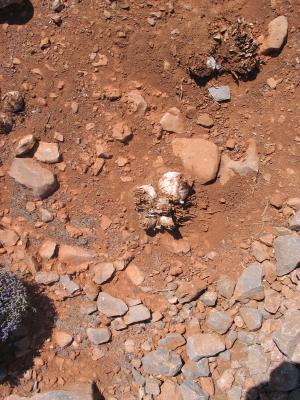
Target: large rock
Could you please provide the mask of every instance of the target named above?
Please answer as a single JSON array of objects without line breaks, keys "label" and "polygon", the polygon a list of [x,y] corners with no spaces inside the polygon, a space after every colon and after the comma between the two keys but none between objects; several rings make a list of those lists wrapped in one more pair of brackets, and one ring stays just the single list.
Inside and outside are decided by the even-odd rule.
[{"label": "large rock", "polygon": [[300,310],[294,310],[292,311],[288,311],[285,316],[281,324],[281,326],[273,335],[273,339],[276,344],[281,352],[291,359],[293,358],[294,353],[297,349],[297,346],[300,342]]},{"label": "large rock", "polygon": [[184,133],[185,129],[184,124],[184,122],[179,109],[175,107],[173,107],[168,110],[162,117],[160,121],[162,128],[166,131],[172,132],[180,134]]},{"label": "large rock", "polygon": [[12,163],[8,173],[16,182],[24,186],[29,189],[31,189],[34,196],[42,199],[52,194],[56,190],[58,186],[57,181],[55,176],[52,172],[47,169],[43,167],[36,161],[32,159],[28,158],[15,158]]},{"label": "large rock", "polygon": [[276,238],[273,243],[274,248],[275,252],[276,264],[276,271],[278,276],[282,276],[288,274],[296,268],[300,262],[300,237],[295,235],[287,235],[285,236],[281,236]]},{"label": "large rock", "polygon": [[268,26],[268,36],[264,41],[262,45],[261,51],[264,53],[269,53],[273,51],[277,51],[281,49],[285,42],[288,32],[288,21],[285,16],[281,15],[270,22]]},{"label": "large rock", "polygon": [[[93,385],[89,383],[79,383],[71,385],[65,386],[63,389],[51,391],[43,393],[36,394],[29,398],[32,400],[94,400],[94,396]],[[28,400],[28,397],[24,397],[16,395],[11,395],[6,398],[6,400]]]},{"label": "large rock", "polygon": [[206,321],[206,324],[208,328],[220,334],[223,334],[227,332],[231,326],[233,322],[233,321],[232,317],[222,311],[214,310],[210,312]]},{"label": "large rock", "polygon": [[182,397],[183,400],[207,400],[209,399],[209,395],[196,383],[190,380],[191,381],[186,381],[180,385],[180,389]]},{"label": "large rock", "polygon": [[198,361],[202,358],[214,356],[225,350],[225,344],[222,338],[215,334],[206,334],[198,333],[191,336],[187,338],[187,345],[186,347],[189,358],[194,361]]},{"label": "large rock", "polygon": [[123,316],[128,310],[128,306],[120,299],[116,298],[105,292],[100,292],[97,301],[98,310],[102,313],[106,315],[108,317],[112,317]]},{"label": "large rock", "polygon": [[174,376],[181,370],[182,366],[182,361],[180,356],[176,353],[165,348],[160,348],[157,350],[151,351],[143,357],[142,361],[144,372],[156,376],[160,375],[169,376]]},{"label": "large rock", "polygon": [[196,178],[203,184],[207,183],[215,179],[218,171],[220,160],[220,153],[218,147],[212,142],[199,138],[177,138],[172,141],[172,146],[174,155],[180,158],[185,168]]},{"label": "large rock", "polygon": [[238,280],[235,288],[234,297],[239,301],[243,301],[251,299],[258,300],[262,300],[264,297],[264,289],[262,281],[263,275],[263,267],[258,263],[256,262],[249,265],[243,272]]}]

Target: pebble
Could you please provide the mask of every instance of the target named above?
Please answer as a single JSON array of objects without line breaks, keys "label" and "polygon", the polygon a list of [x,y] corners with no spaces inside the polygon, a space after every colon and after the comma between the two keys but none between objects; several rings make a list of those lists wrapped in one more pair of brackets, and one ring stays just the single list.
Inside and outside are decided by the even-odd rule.
[{"label": "pebble", "polygon": [[262,313],[258,309],[250,307],[241,307],[239,311],[244,322],[245,322],[247,329],[251,331],[255,331],[261,328],[262,324]]},{"label": "pebble", "polygon": [[93,281],[97,284],[101,285],[101,284],[105,283],[111,279],[115,272],[115,268],[112,262],[104,262],[103,263],[99,263],[94,265],[92,268],[94,274]]},{"label": "pebble", "polygon": [[54,335],[55,340],[58,346],[62,348],[64,348],[68,346],[72,343],[73,339],[73,337],[69,334],[65,332],[60,331],[56,331]]},{"label": "pebble", "polygon": [[217,87],[211,87],[208,89],[209,93],[213,98],[215,101],[220,102],[229,101],[231,97],[230,92],[230,87],[228,86],[221,86]]},{"label": "pebble", "polygon": [[251,264],[245,269],[241,275],[238,280],[235,288],[234,297],[239,301],[244,301],[248,299],[261,300],[264,298],[264,288],[262,283],[263,273],[263,269],[261,265],[257,262]]},{"label": "pebble", "polygon": [[207,400],[209,399],[209,395],[196,383],[190,380],[183,382],[180,386],[180,391],[182,396],[182,400]]},{"label": "pebble", "polygon": [[207,319],[206,322],[206,326],[210,329],[220,334],[225,334],[230,328],[233,322],[233,320],[229,315],[222,311],[212,310],[209,314]]},{"label": "pebble", "polygon": [[217,289],[218,293],[224,297],[229,300],[232,296],[234,292],[235,286],[236,283],[230,278],[227,276],[223,275],[222,274],[217,282]]},{"label": "pebble", "polygon": [[222,338],[215,334],[206,334],[198,333],[187,338],[187,344],[186,348],[189,358],[194,361],[198,361],[203,358],[207,357],[211,357],[216,355],[225,350],[225,344]]},{"label": "pebble", "polygon": [[292,235],[286,235],[275,238],[273,244],[275,253],[276,263],[276,271],[278,276],[282,276],[287,274],[293,271],[298,265],[300,261],[300,237]]},{"label": "pebble", "polygon": [[53,214],[49,211],[43,208],[40,208],[39,211],[39,215],[41,220],[46,223],[51,222],[54,218]]},{"label": "pebble", "polygon": [[174,350],[178,348],[179,347],[183,346],[186,342],[185,338],[180,334],[178,333],[171,333],[166,336],[158,341],[158,347],[166,348],[170,350]]},{"label": "pebble", "polygon": [[92,343],[97,345],[106,343],[110,341],[111,337],[111,332],[107,327],[103,327],[101,328],[87,328],[87,334],[88,338]]},{"label": "pebble", "polygon": [[57,143],[52,143],[44,142],[40,141],[39,144],[34,156],[36,159],[42,162],[52,164],[52,163],[56,163],[60,160],[60,155],[58,145]]},{"label": "pebble", "polygon": [[42,258],[47,260],[51,259],[54,255],[57,249],[57,244],[51,240],[45,240],[42,244],[39,250],[39,253]]},{"label": "pebble", "polygon": [[10,168],[7,174],[14,179],[18,183],[24,186],[29,189],[31,189],[34,196],[40,198],[44,198],[52,194],[58,187],[57,183],[56,178],[52,172],[40,166],[35,160],[27,158],[15,158],[12,163]]},{"label": "pebble", "polygon": [[285,16],[281,15],[271,21],[268,26],[268,36],[264,41],[262,45],[261,52],[267,54],[271,52],[280,50],[284,44],[287,36],[288,30],[288,21]]},{"label": "pebble", "polygon": [[185,127],[183,118],[179,109],[175,107],[172,107],[163,115],[160,121],[161,127],[166,131],[181,134],[185,132]]},{"label": "pebble", "polygon": [[289,227],[290,229],[296,231],[300,231],[300,210],[295,213],[295,215],[288,221]]},{"label": "pebble", "polygon": [[129,325],[133,324],[150,320],[151,316],[151,314],[147,307],[142,304],[141,304],[130,307],[129,306],[129,310],[127,313],[124,318],[125,325]]},{"label": "pebble", "polygon": [[138,286],[139,285],[145,280],[145,276],[143,272],[141,271],[139,267],[134,264],[131,264],[127,267],[126,272],[126,273],[128,277],[134,285]]},{"label": "pebble", "polygon": [[181,370],[182,366],[182,361],[180,356],[176,353],[167,349],[163,348],[159,348],[159,349],[152,351],[145,355],[142,359],[142,363],[145,373],[150,374],[156,376],[160,375],[167,376],[175,376]]},{"label": "pebble", "polygon": [[213,127],[214,123],[214,122],[211,116],[207,113],[204,113],[199,115],[196,122],[197,124],[202,126],[206,128],[210,128]]},{"label": "pebble", "polygon": [[129,128],[129,126],[123,122],[119,122],[113,126],[112,136],[113,138],[114,139],[125,144],[132,139],[133,135],[131,128]]},{"label": "pebble", "polygon": [[220,160],[220,153],[218,147],[212,142],[198,138],[177,138],[172,141],[172,147],[174,155],[180,158],[184,166],[192,175],[196,179],[202,184],[207,183],[215,179],[218,171]]},{"label": "pebble", "polygon": [[36,137],[34,135],[30,134],[21,138],[18,142],[15,149],[15,154],[16,156],[20,156],[25,154],[32,150],[35,145],[37,141]]},{"label": "pebble", "polygon": [[97,302],[98,310],[102,313],[104,314],[108,317],[114,317],[123,316],[128,310],[128,306],[120,299],[116,298],[105,292],[100,292],[98,296]]},{"label": "pebble", "polygon": [[49,272],[39,271],[35,276],[35,281],[39,284],[50,285],[59,281],[59,275],[55,272]]}]

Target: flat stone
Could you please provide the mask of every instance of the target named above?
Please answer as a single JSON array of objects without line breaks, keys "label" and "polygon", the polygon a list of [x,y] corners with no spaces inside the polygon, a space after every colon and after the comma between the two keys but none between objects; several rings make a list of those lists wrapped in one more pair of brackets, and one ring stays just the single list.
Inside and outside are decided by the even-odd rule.
[{"label": "flat stone", "polygon": [[129,265],[126,270],[126,273],[128,277],[134,285],[138,286],[139,285],[143,282],[145,278],[145,274],[141,271],[139,267],[134,264],[129,264]]},{"label": "flat stone", "polygon": [[245,269],[239,278],[236,285],[235,289],[234,296],[238,301],[242,301],[251,299],[258,300],[262,300],[264,297],[264,288],[262,282],[263,274],[263,270],[262,266],[258,263],[252,263]]},{"label": "flat stone", "polygon": [[252,244],[251,248],[251,252],[257,261],[261,263],[262,262],[269,259],[270,258],[269,253],[268,247],[262,243],[258,241],[254,241]]},{"label": "flat stone", "polygon": [[73,339],[73,337],[69,334],[65,332],[60,331],[56,331],[54,335],[55,340],[58,346],[62,348],[64,348],[68,346],[72,343]]},{"label": "flat stone", "polygon": [[247,329],[251,331],[255,331],[261,328],[262,324],[262,315],[261,311],[255,308],[249,307],[241,307],[239,311],[242,318],[246,325]]},{"label": "flat stone", "polygon": [[172,107],[164,114],[160,121],[161,127],[162,125],[163,130],[176,133],[181,134],[185,132],[185,128],[183,118],[181,114],[179,109],[175,107]]},{"label": "flat stone", "polygon": [[288,21],[285,16],[281,15],[271,21],[268,26],[268,35],[262,45],[261,51],[266,54],[271,52],[280,50],[284,44],[288,33]]},{"label": "flat stone", "polygon": [[172,141],[172,147],[174,155],[180,158],[185,168],[202,184],[215,180],[218,170],[220,161],[220,153],[218,147],[212,142],[198,138],[177,138]]},{"label": "flat stone", "polygon": [[15,148],[15,154],[16,156],[20,156],[25,154],[32,150],[35,145],[37,141],[36,137],[34,135],[30,134],[21,138],[18,142]]},{"label": "flat stone", "polygon": [[233,318],[224,312],[215,310],[212,310],[209,314],[207,319],[206,322],[206,326],[210,329],[220,334],[223,334],[227,332],[231,326],[233,322]]},{"label": "flat stone", "polygon": [[265,291],[265,295],[264,306],[265,310],[272,314],[275,314],[278,310],[280,307],[282,303],[282,297],[279,293],[274,290],[270,289],[266,289]]},{"label": "flat stone", "polygon": [[163,338],[158,341],[158,347],[161,347],[166,348],[170,350],[174,350],[178,348],[179,347],[183,346],[186,342],[185,338],[180,334],[178,333],[170,333]]},{"label": "flat stone", "polygon": [[300,261],[300,237],[292,235],[287,235],[285,236],[280,236],[275,239],[273,244],[275,253],[276,263],[276,270],[278,276],[282,276],[287,274],[291,272],[299,265]]},{"label": "flat stone", "polygon": [[18,183],[24,186],[29,189],[31,189],[34,196],[40,198],[44,198],[52,194],[56,190],[58,186],[55,175],[52,172],[45,168],[40,166],[38,162],[32,159],[28,158],[15,158],[12,163],[10,168],[7,174],[14,179]]},{"label": "flat stone", "polygon": [[300,310],[293,310],[291,311],[287,311],[284,318],[281,322],[281,326],[273,335],[273,339],[280,351],[284,354],[291,359],[292,358],[297,346],[300,341]]},{"label": "flat stone", "polygon": [[152,351],[145,355],[142,359],[143,368],[146,374],[150,374],[156,376],[160,375],[167,376],[175,376],[181,370],[182,366],[182,361],[180,356],[176,353],[167,349],[163,348],[159,348],[159,349]]},{"label": "flat stone", "polygon": [[87,328],[87,335],[89,339],[92,343],[97,345],[109,342],[111,338],[111,332],[107,327],[104,327],[100,328]]},{"label": "flat stone", "polygon": [[59,281],[59,275],[55,272],[49,272],[39,271],[35,276],[35,282],[39,284],[50,285]]},{"label": "flat stone", "polygon": [[78,246],[62,245],[64,244],[60,245],[59,250],[58,257],[60,261],[69,264],[77,265],[90,261],[92,261],[95,256],[96,256],[96,252],[93,250],[88,250]]},{"label": "flat stone", "polygon": [[124,319],[125,324],[129,325],[133,324],[150,320],[151,316],[151,314],[148,308],[142,304],[141,304],[129,307],[129,310],[125,316]]},{"label": "flat stone", "polygon": [[219,336],[215,334],[206,334],[198,333],[187,338],[187,345],[186,347],[189,358],[194,361],[198,361],[203,358],[207,357],[211,357],[216,355],[225,350],[225,344],[223,339]]},{"label": "flat stone", "polygon": [[295,214],[289,221],[289,228],[292,230],[296,231],[300,231],[300,210],[298,210]]},{"label": "flat stone", "polygon": [[[43,393],[36,394],[31,397],[30,396],[30,400],[94,400],[94,395],[93,384],[89,383],[80,383],[82,382],[70,385],[66,385],[63,389],[51,391]],[[28,397],[24,397],[16,395],[11,395],[7,397],[6,396],[6,400],[28,400]]]},{"label": "flat stone", "polygon": [[102,263],[98,263],[93,266],[92,269],[94,273],[93,281],[97,284],[102,284],[110,280],[113,276],[115,272],[115,268],[113,264],[113,263],[108,262],[104,262]]},{"label": "flat stone", "polygon": [[108,317],[114,317],[123,316],[128,310],[128,306],[120,299],[116,298],[105,292],[100,292],[98,296],[97,302],[98,310],[102,313],[104,314]]},{"label": "flat stone", "polygon": [[59,161],[60,157],[59,148],[57,143],[53,143],[43,142],[41,141],[39,144],[34,156],[36,159],[42,162],[52,164],[52,163],[56,163]]},{"label": "flat stone", "polygon": [[215,292],[210,291],[206,291],[202,296],[201,294],[200,300],[206,305],[211,307],[215,306],[216,302],[217,302],[218,294]]},{"label": "flat stone", "polygon": [[184,304],[192,301],[196,299],[206,290],[207,286],[207,284],[202,280],[198,278],[194,278],[193,280],[189,282],[183,281],[178,282],[178,287],[175,293],[175,295],[178,299],[179,303]]},{"label": "flat stone", "polygon": [[190,380],[194,380],[200,377],[206,377],[210,375],[210,371],[207,357],[202,359],[196,362],[189,360],[183,366],[181,371],[185,378],[185,379]]},{"label": "flat stone", "polygon": [[182,400],[207,400],[209,399],[209,395],[196,383],[190,380],[186,381],[180,385],[180,389],[182,397]]},{"label": "flat stone", "polygon": [[57,244],[51,240],[45,240],[42,244],[39,250],[39,253],[42,258],[45,259],[49,260],[50,259],[54,256],[55,253],[57,248]]},{"label": "flat stone", "polygon": [[210,128],[213,127],[214,123],[214,122],[211,116],[207,113],[204,113],[199,115],[196,122],[197,124],[206,128]]},{"label": "flat stone", "polygon": [[215,101],[220,102],[229,101],[231,97],[230,92],[230,87],[228,86],[218,86],[214,87],[211,87],[208,89],[209,93],[213,98]]},{"label": "flat stone", "polygon": [[288,392],[293,390],[297,388],[299,384],[300,375],[299,370],[297,366],[289,362],[284,362],[281,364],[271,372],[270,379],[270,387],[275,391],[284,392]]},{"label": "flat stone", "polygon": [[236,283],[232,279],[227,276],[223,275],[222,274],[217,282],[217,289],[218,293],[227,299],[231,299],[232,295],[233,295]]}]

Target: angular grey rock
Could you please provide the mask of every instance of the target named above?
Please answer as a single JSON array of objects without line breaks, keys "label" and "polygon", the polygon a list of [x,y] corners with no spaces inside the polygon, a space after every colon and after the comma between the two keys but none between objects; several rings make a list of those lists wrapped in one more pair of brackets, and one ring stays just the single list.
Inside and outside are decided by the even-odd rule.
[{"label": "angular grey rock", "polygon": [[292,230],[296,231],[300,231],[300,210],[298,210],[295,214],[289,221],[289,228]]},{"label": "angular grey rock", "polygon": [[111,338],[111,332],[107,327],[104,327],[100,328],[87,328],[87,335],[89,339],[92,343],[97,345],[109,342]]},{"label": "angular grey rock", "polygon": [[156,376],[160,375],[169,376],[174,376],[181,370],[182,366],[182,361],[180,356],[176,353],[167,349],[163,348],[159,348],[159,349],[152,351],[145,355],[142,359],[143,368],[146,373]]},{"label": "angular grey rock", "polygon": [[55,176],[52,172],[45,168],[41,167],[39,163],[33,159],[27,158],[15,158],[12,163],[10,168],[7,174],[14,179],[18,183],[24,186],[29,189],[31,189],[34,196],[42,199],[52,194],[56,190],[58,186],[57,181]]},{"label": "angular grey rock", "polygon": [[179,347],[183,346],[186,342],[185,338],[180,334],[178,333],[170,333],[163,338],[158,341],[158,347],[166,348],[170,350],[174,350]]},{"label": "angular grey rock", "polygon": [[160,389],[161,381],[160,381],[157,379],[149,377],[150,378],[146,378],[145,390],[146,394],[157,396],[160,394]]},{"label": "angular grey rock", "polygon": [[54,284],[52,283],[58,282],[60,277],[59,276],[56,272],[51,272],[53,271],[48,272],[40,271],[35,275],[35,279],[36,283],[40,284],[49,285]]},{"label": "angular grey rock", "polygon": [[283,362],[271,372],[270,379],[270,385],[273,390],[283,392],[288,392],[297,388],[299,384],[299,379],[300,377],[299,370],[296,365],[288,362]]},{"label": "angular grey rock", "polygon": [[236,284],[232,279],[227,276],[223,275],[222,274],[217,282],[217,289],[218,293],[224,297],[229,300],[232,296],[235,288],[235,284]]},{"label": "angular grey rock", "polygon": [[185,379],[190,380],[194,380],[200,377],[208,377],[210,373],[209,365],[208,362],[208,358],[204,358],[196,362],[189,360],[183,366],[181,371],[185,378]]},{"label": "angular grey rock", "polygon": [[189,358],[194,361],[198,361],[203,358],[208,357],[214,356],[225,350],[225,344],[222,338],[215,334],[206,334],[199,333],[192,335],[187,338],[187,344],[186,348]]},{"label": "angular grey rock", "polygon": [[81,289],[80,288],[80,287],[76,282],[72,281],[68,275],[61,275],[60,278],[60,282],[64,288],[65,289],[71,294],[73,294]]},{"label": "angular grey rock", "polygon": [[218,102],[222,102],[230,100],[231,97],[230,92],[230,87],[228,86],[217,86],[215,87],[210,87],[208,90],[213,99]]},{"label": "angular grey rock", "polygon": [[247,300],[251,299],[258,300],[262,300],[264,297],[264,288],[262,283],[263,273],[263,267],[258,263],[256,262],[251,264],[245,269],[241,275],[238,280],[235,288],[234,297],[239,301]]},{"label": "angular grey rock", "polygon": [[[64,387],[64,388],[60,390],[56,390],[43,393],[36,394],[29,398],[31,400],[94,400],[94,396],[93,385],[90,383],[78,383],[76,384],[68,385]],[[28,400],[28,397],[23,397],[16,395],[11,395],[7,397],[6,396],[6,400]]]},{"label": "angular grey rock", "polygon": [[210,291],[206,291],[202,296],[201,294],[200,300],[206,305],[211,307],[215,306],[216,302],[217,302],[218,294],[216,292]]},{"label": "angular grey rock", "polygon": [[294,353],[296,348],[300,341],[300,310],[294,310],[292,311],[288,311],[285,316],[281,323],[281,327],[273,334],[273,339],[280,351],[291,359],[292,359]]},{"label": "angular grey rock", "polygon": [[147,321],[151,318],[151,314],[147,307],[142,304],[141,304],[130,307],[128,313],[125,315],[124,320],[125,324],[129,325],[145,321]]},{"label": "angular grey rock", "polygon": [[276,267],[277,275],[282,276],[287,274],[294,270],[300,263],[300,237],[292,235],[288,235],[282,236],[276,238],[273,243],[274,251],[275,249]]},{"label": "angular grey rock", "polygon": [[222,311],[221,311],[214,310],[210,312],[206,321],[206,326],[210,329],[220,334],[223,334],[227,332],[231,326],[233,322],[233,321],[232,317]]},{"label": "angular grey rock", "polygon": [[207,400],[210,398],[209,397],[208,393],[203,390],[198,384],[192,381],[186,381],[179,386],[182,397],[182,400]]},{"label": "angular grey rock", "polygon": [[251,331],[255,331],[261,328],[262,324],[262,315],[261,311],[255,308],[249,307],[241,307],[240,310],[240,314],[245,323],[247,328]]},{"label": "angular grey rock", "polygon": [[100,292],[98,296],[97,302],[98,310],[102,313],[109,317],[114,317],[123,316],[128,310],[128,306],[120,299],[116,298],[105,292]]}]

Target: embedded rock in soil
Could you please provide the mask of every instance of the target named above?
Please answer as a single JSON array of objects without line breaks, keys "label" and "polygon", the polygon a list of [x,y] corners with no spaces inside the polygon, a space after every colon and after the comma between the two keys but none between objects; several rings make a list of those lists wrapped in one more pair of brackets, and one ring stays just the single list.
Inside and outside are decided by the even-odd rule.
[{"label": "embedded rock in soil", "polygon": [[278,237],[274,240],[273,245],[275,253],[276,263],[276,271],[278,276],[282,276],[287,274],[291,272],[299,266],[300,260],[300,237],[292,235],[287,235]]},{"label": "embedded rock in soil", "polygon": [[174,376],[180,371],[182,366],[182,362],[181,358],[178,354],[174,352],[164,348],[160,348],[160,349],[152,351],[145,355],[142,359],[142,363],[145,373],[150,374],[156,376],[160,375],[167,376]]},{"label": "embedded rock in soil", "polygon": [[128,125],[123,122],[119,122],[113,126],[112,137],[116,140],[125,144],[131,140],[133,136],[132,130],[131,129]]},{"label": "embedded rock in soil", "polygon": [[39,247],[39,252],[40,256],[44,259],[49,260],[53,257],[55,253],[57,248],[57,244],[51,240],[45,240],[42,244],[40,248]]},{"label": "embedded rock in soil", "polygon": [[294,310],[292,311],[288,311],[285,315],[283,321],[281,322],[281,326],[273,335],[273,339],[280,351],[291,359],[292,359],[297,346],[300,342],[300,310]]},{"label": "embedded rock in soil", "polygon": [[214,292],[210,291],[206,291],[202,296],[201,294],[200,300],[206,305],[210,307],[216,306],[215,305],[217,301],[218,295],[216,292]]},{"label": "embedded rock in soil", "polygon": [[160,121],[161,127],[162,125],[163,130],[176,133],[181,134],[185,132],[185,128],[183,119],[179,109],[175,107],[172,107],[164,114]]},{"label": "embedded rock in soil", "polygon": [[194,177],[198,179],[200,183],[204,184],[214,180],[217,174],[220,161],[220,155],[218,147],[213,143],[203,139],[185,138],[177,138],[172,141],[172,147],[174,155],[180,158],[184,166]]},{"label": "embedded rock in soil", "polygon": [[234,296],[236,300],[241,301],[252,299],[257,300],[262,300],[264,297],[264,288],[262,283],[263,273],[263,267],[258,263],[256,262],[249,265],[243,272],[239,278],[236,285],[235,289]]},{"label": "embedded rock in soil", "polygon": [[40,142],[34,156],[36,159],[42,162],[52,164],[52,163],[56,163],[59,161],[60,157],[58,145],[57,143]]},{"label": "embedded rock in soil", "polygon": [[69,264],[76,265],[91,261],[96,257],[96,252],[93,250],[88,250],[77,246],[73,246],[65,245],[61,244],[63,245],[60,245],[59,250],[58,257],[60,261]]},{"label": "embedded rock in soil", "polygon": [[206,128],[211,128],[214,124],[214,122],[211,116],[207,113],[204,113],[199,115],[196,122],[197,124]]},{"label": "embedded rock in soil", "polygon": [[169,399],[176,400],[182,400],[182,398],[180,390],[178,384],[170,380],[165,380],[161,387],[161,393],[158,397],[157,399],[160,400],[171,400]]},{"label": "embedded rock in soil", "polygon": [[194,361],[198,361],[203,358],[207,357],[211,357],[216,355],[225,350],[225,344],[222,338],[215,334],[207,334],[197,333],[187,338],[187,345],[186,347],[189,358]]},{"label": "embedded rock in soil", "polygon": [[151,314],[147,307],[146,307],[142,304],[138,304],[140,305],[136,305],[129,307],[129,312],[125,315],[124,319],[125,325],[129,325],[150,320],[151,316]]},{"label": "embedded rock in soil", "polygon": [[233,320],[229,315],[222,311],[214,310],[212,310],[209,314],[207,319],[206,322],[206,326],[210,329],[220,334],[224,334],[228,331],[231,326],[233,322]]},{"label": "embedded rock in soil", "polygon": [[0,229],[0,243],[5,247],[10,247],[16,245],[16,244],[19,240],[19,236],[15,231],[8,229]]},{"label": "embedded rock in soil", "polygon": [[104,327],[100,328],[87,328],[87,335],[89,339],[93,344],[97,345],[109,342],[111,338],[111,332],[107,327]]},{"label": "embedded rock in soil", "polygon": [[209,399],[209,395],[196,383],[191,380],[187,381],[186,381],[180,385],[180,389],[182,397],[183,400],[207,400]]},{"label": "embedded rock in soil", "polygon": [[57,188],[58,184],[55,176],[52,172],[45,168],[40,166],[40,164],[34,160],[27,158],[15,158],[12,163],[8,173],[16,182],[32,190],[32,192],[35,197],[44,198],[52,194]]},{"label": "embedded rock in soil", "polygon": [[72,343],[73,339],[73,337],[69,334],[65,332],[61,331],[56,331],[54,335],[54,336],[56,342],[59,347],[64,348],[68,346]]},{"label": "embedded rock in soil", "polygon": [[296,231],[300,231],[300,210],[296,212],[294,216],[290,219],[288,223],[289,223],[289,228],[292,230]]},{"label": "embedded rock in soil", "polygon": [[100,292],[98,296],[97,302],[98,310],[102,313],[104,314],[108,317],[114,317],[123,316],[128,310],[128,306],[120,299],[116,298],[105,292]]},{"label": "embedded rock in soil", "polygon": [[18,142],[16,146],[15,151],[16,156],[20,156],[25,154],[32,150],[36,143],[36,141],[37,141],[35,136],[31,134],[30,134],[21,138]]},{"label": "embedded rock in soil", "polygon": [[279,51],[283,46],[285,42],[288,32],[288,21],[285,16],[281,15],[271,21],[268,26],[268,36],[264,41],[261,48],[261,52],[267,54],[275,51]]}]

